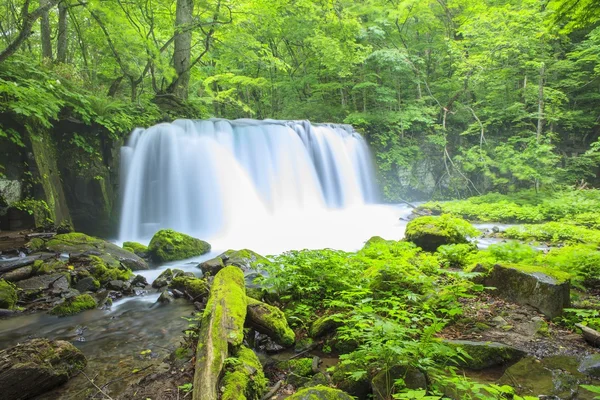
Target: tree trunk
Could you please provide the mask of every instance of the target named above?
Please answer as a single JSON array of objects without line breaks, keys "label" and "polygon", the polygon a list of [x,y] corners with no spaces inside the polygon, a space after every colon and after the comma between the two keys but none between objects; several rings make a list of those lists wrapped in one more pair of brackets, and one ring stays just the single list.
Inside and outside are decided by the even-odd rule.
[{"label": "tree trunk", "polygon": [[542,63],[540,69],[539,87],[538,96],[538,118],[536,138],[539,143],[540,140],[544,123],[544,87],[545,69],[545,65],[546,64]]},{"label": "tree trunk", "polygon": [[[45,58],[52,59],[52,52],[51,31],[51,27],[49,17],[49,7],[42,13],[40,22],[41,28],[41,37],[42,53],[42,57]],[[49,0],[40,0],[40,6],[44,7],[49,4]]]},{"label": "tree trunk", "polygon": [[65,63],[66,61],[68,42],[68,30],[68,9],[65,1],[61,1],[59,4],[58,37],[57,35],[57,61],[61,63]]},{"label": "tree trunk", "polygon": [[183,100],[187,99],[190,76],[190,68],[191,46],[192,33],[190,29],[187,29],[192,22],[194,5],[193,0],[177,0],[175,29],[174,54],[173,58],[174,66],[177,76],[175,84],[171,92]]}]

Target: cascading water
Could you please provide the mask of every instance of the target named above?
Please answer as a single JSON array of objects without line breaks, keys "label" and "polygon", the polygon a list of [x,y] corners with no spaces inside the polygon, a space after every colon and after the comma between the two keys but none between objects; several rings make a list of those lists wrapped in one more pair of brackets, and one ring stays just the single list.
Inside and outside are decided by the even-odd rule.
[{"label": "cascading water", "polygon": [[[227,237],[228,247],[251,244],[253,238],[258,243],[264,242],[267,236],[275,236],[283,240],[311,236],[310,230],[321,230],[317,223],[325,224],[328,217],[344,210],[363,207],[377,200],[377,192],[368,148],[363,138],[347,125],[324,124],[314,125],[307,121],[235,120],[212,119],[203,121],[181,120],[157,125],[145,130],[138,129],[133,132],[127,145],[122,148],[122,172],[123,204],[119,240],[147,241],[160,228],[170,228],[205,239],[217,240]],[[330,221],[334,224],[340,226],[339,221]]]}]

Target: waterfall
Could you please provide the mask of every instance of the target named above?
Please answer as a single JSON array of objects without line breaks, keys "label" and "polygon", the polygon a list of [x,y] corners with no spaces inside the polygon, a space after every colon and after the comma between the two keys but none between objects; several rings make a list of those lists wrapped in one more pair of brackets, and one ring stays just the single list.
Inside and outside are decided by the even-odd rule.
[{"label": "waterfall", "polygon": [[236,231],[259,233],[275,220],[309,215],[314,216],[324,212],[362,206],[376,201],[377,195],[372,164],[368,148],[363,138],[348,125],[326,124],[312,124],[308,121],[234,120],[211,119],[207,120],[177,120],[172,123],[162,123],[147,129],[135,129],[126,145],[121,148],[121,183],[123,204],[120,228],[120,240],[137,240],[146,241],[160,228],[170,228],[202,238],[210,238]]}]

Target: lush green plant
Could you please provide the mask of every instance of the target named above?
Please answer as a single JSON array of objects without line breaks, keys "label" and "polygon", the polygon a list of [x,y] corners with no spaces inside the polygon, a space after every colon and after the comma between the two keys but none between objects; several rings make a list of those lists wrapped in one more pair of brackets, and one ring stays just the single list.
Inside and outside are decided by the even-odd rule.
[{"label": "lush green plant", "polygon": [[463,268],[468,265],[470,255],[477,250],[476,246],[472,244],[452,244],[448,245],[444,245],[440,246],[437,250],[438,257],[444,266],[448,267],[457,268]]},{"label": "lush green plant", "polygon": [[587,243],[600,244],[600,231],[594,230],[579,226],[571,225],[561,222],[548,222],[543,224],[518,226],[506,229],[504,236],[508,238],[523,240],[531,240],[548,242],[553,243]]}]

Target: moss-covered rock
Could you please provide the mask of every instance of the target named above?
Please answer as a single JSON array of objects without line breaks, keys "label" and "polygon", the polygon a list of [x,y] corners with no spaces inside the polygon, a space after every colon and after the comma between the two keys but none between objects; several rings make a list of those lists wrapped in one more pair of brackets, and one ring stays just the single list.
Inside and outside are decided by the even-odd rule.
[{"label": "moss-covered rock", "polygon": [[45,246],[45,242],[43,239],[39,238],[33,238],[26,244],[26,248],[31,252],[37,252],[43,250]]},{"label": "moss-covered rock", "polygon": [[221,384],[223,388],[222,391],[221,400],[260,400],[266,389],[267,380],[264,375],[262,366],[256,354],[250,349],[243,346],[237,352],[236,357],[230,361],[223,378]]},{"label": "moss-covered rock", "polygon": [[133,271],[148,269],[148,265],[143,259],[131,252],[123,249],[112,243],[80,233],[74,233],[60,234],[55,236],[46,242],[44,246],[47,250],[61,253],[76,254],[99,254],[108,264],[114,264],[113,260],[124,265]]},{"label": "moss-covered rock", "polygon": [[317,386],[300,390],[288,398],[288,400],[352,400],[352,397],[348,394],[340,390],[327,387],[320,385],[322,386]]},{"label": "moss-covered rock", "polygon": [[313,359],[305,357],[306,358],[296,358],[288,360],[277,362],[276,367],[280,370],[295,374],[299,376],[306,377],[310,377],[314,375],[312,368]]},{"label": "moss-covered rock", "polygon": [[[373,399],[378,400],[386,400],[391,398],[392,394],[397,392],[401,389],[405,388],[414,389],[427,388],[427,381],[425,375],[419,370],[413,367],[399,365],[379,372],[373,377],[371,383],[373,395]],[[400,380],[403,380],[404,386],[400,386],[396,383]]]},{"label": "moss-covered rock", "polygon": [[496,288],[495,294],[510,301],[520,304],[526,304],[536,308],[550,319],[562,315],[563,309],[570,307],[570,284],[569,275],[560,272],[538,267],[510,264],[512,265],[495,265],[488,271],[480,265],[474,270],[486,274],[482,282],[487,286]]},{"label": "moss-covered rock", "polygon": [[90,262],[88,268],[91,275],[98,280],[101,284],[105,284],[111,281],[116,280],[126,281],[132,278],[134,275],[132,271],[119,263],[108,264],[102,257],[91,255],[88,257]]},{"label": "moss-covered rock", "polygon": [[209,243],[182,233],[177,232],[171,229],[164,229],[155,233],[149,244],[148,249],[150,255],[154,261],[159,262],[175,261],[202,255],[209,252],[211,248]]},{"label": "moss-covered rock", "polygon": [[229,250],[212,259],[205,261],[197,266],[206,274],[215,275],[218,271],[226,266],[232,265],[241,268],[244,272],[253,271],[258,271],[270,264],[270,260],[251,250],[245,249],[240,250]]},{"label": "moss-covered rock", "polygon": [[83,294],[68,299],[54,307],[50,312],[51,314],[60,316],[64,316],[76,314],[82,311],[96,308],[97,306],[96,300],[91,295],[87,294]]},{"label": "moss-covered rock", "polygon": [[82,352],[67,341],[50,341],[46,339],[34,339],[0,351],[0,387],[2,391],[1,396],[3,400],[29,399],[48,391],[64,383],[80,371],[85,368],[87,362]]},{"label": "moss-covered rock", "polygon": [[474,370],[479,370],[495,366],[499,366],[518,361],[527,354],[525,352],[510,346],[501,343],[491,342],[480,342],[464,340],[449,340],[444,342],[453,347],[458,347],[465,351],[471,357],[457,362],[458,366]]},{"label": "moss-covered rock", "polygon": [[17,294],[17,290],[15,286],[11,283],[7,281],[2,279],[0,282],[0,308],[7,309],[14,309],[18,298]]},{"label": "moss-covered rock", "polygon": [[283,346],[288,347],[294,344],[295,340],[295,335],[293,331],[289,326],[284,313],[275,307],[249,297],[247,299],[247,323],[259,332],[266,334],[277,343]]},{"label": "moss-covered rock", "polygon": [[339,315],[327,315],[319,318],[312,323],[309,333],[312,338],[317,338],[325,335],[334,331],[339,327],[343,325],[341,321],[339,321]]},{"label": "moss-covered rock", "polygon": [[480,232],[468,222],[462,219],[453,217],[449,215],[444,215],[440,216],[427,216],[419,217],[408,223],[406,227],[405,238],[423,249],[427,251],[435,251],[438,247],[442,245],[462,243],[468,243],[468,237],[478,236]]},{"label": "moss-covered rock", "polygon": [[65,261],[57,259],[48,259],[44,260],[36,260],[33,264],[32,268],[32,272],[36,275],[40,275],[51,274],[58,272],[63,271],[67,269],[67,265]]},{"label": "moss-covered rock", "polygon": [[336,387],[361,400],[367,400],[372,392],[370,380],[366,374],[360,378],[356,379],[350,376],[357,368],[352,365],[346,365],[339,363],[335,368],[331,376],[332,380]]},{"label": "moss-covered rock", "polygon": [[179,275],[173,278],[170,286],[172,289],[176,289],[188,294],[190,298],[196,301],[204,297],[208,296],[209,292],[209,286],[206,280],[194,277],[184,276]]},{"label": "moss-covered rock", "polygon": [[124,242],[122,248],[134,253],[135,254],[142,258],[143,258],[147,257],[148,253],[148,247],[142,244],[141,243],[128,241],[129,242]]}]

